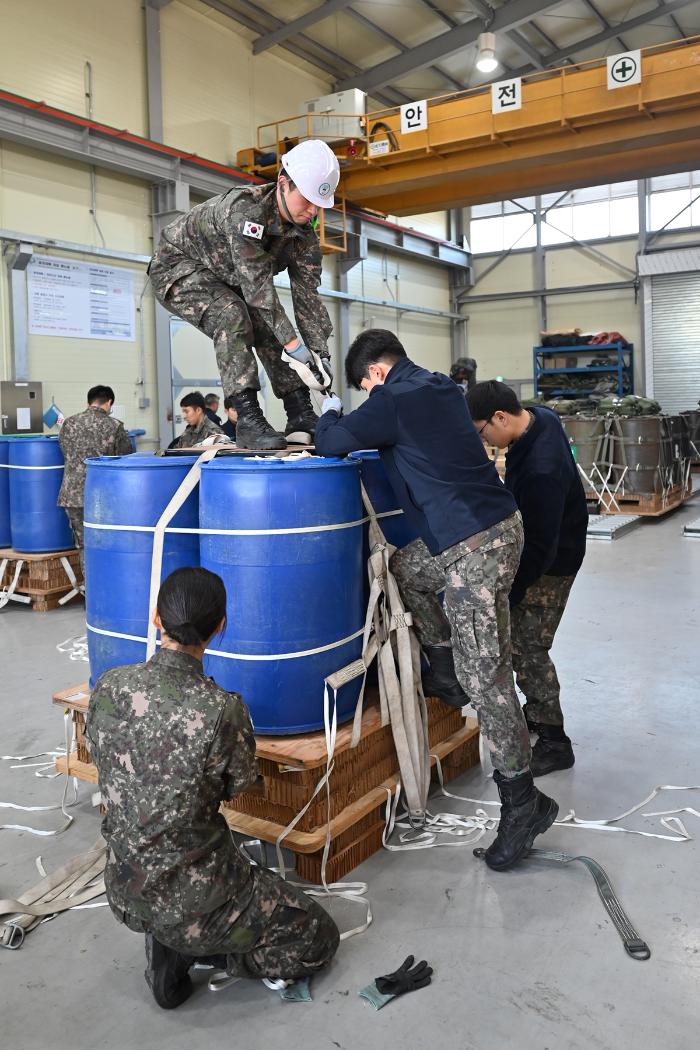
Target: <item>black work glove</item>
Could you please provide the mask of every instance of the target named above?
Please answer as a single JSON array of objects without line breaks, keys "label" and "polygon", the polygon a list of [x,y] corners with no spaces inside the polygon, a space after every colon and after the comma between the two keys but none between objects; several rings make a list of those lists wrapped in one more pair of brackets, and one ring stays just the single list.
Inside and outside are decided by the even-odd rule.
[{"label": "black work glove", "polygon": [[380,994],[398,996],[422,988],[430,984],[433,971],[426,961],[422,960],[414,966],[414,955],[409,955],[398,969],[393,973],[375,978],[375,985]]}]

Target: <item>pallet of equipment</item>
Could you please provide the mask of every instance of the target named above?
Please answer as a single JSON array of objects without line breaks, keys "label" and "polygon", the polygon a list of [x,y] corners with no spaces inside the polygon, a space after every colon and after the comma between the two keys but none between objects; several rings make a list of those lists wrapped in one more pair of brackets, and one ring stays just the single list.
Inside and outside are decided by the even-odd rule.
[{"label": "pallet of equipment", "polygon": [[34,611],[46,611],[57,607],[63,597],[76,589],[65,567],[68,563],[79,588],[83,582],[78,550],[73,549],[64,551],[35,554],[18,552],[10,548],[0,549],[0,567],[4,562],[4,570],[0,578],[0,590],[10,588],[15,577],[18,562],[21,562],[21,568],[13,591],[13,595],[24,596],[30,599],[29,603]]},{"label": "pallet of equipment", "polygon": [[688,487],[675,486],[663,493],[652,493],[646,494],[626,492],[611,493],[605,492],[598,499],[601,514],[633,514],[650,517],[659,517],[673,511],[693,496],[692,484],[689,480]]}]

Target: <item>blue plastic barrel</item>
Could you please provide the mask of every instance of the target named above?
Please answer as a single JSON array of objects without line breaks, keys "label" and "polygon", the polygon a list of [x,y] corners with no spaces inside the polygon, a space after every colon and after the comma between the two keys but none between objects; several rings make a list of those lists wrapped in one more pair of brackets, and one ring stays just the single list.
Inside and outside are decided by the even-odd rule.
[{"label": "blue plastic barrel", "polygon": [[389,543],[399,549],[418,538],[418,533],[399,507],[398,503],[381,460],[379,452],[375,450],[365,450],[350,454],[350,458],[360,460],[361,478],[373,507],[379,519],[379,523]]},{"label": "blue plastic barrel", "polygon": [[9,488],[9,441],[7,437],[0,436],[0,548],[9,548],[11,544],[11,534]]},{"label": "blue plastic barrel", "polygon": [[[197,457],[165,458],[145,455],[88,459],[85,492],[85,545],[86,613],[91,686],[106,669],[145,660],[149,614],[149,598],[154,526]],[[166,532],[161,580],[177,568],[199,565],[199,535]],[[196,488],[170,523],[173,528],[197,529],[198,524],[198,497]]]},{"label": "blue plastic barrel", "polygon": [[16,551],[26,553],[40,553],[64,550],[75,547],[73,537],[66,511],[56,504],[63,476],[63,456],[56,436],[40,437],[20,438],[10,441],[8,459],[11,535],[12,546]]},{"label": "blue plastic barrel", "polygon": [[137,438],[145,435],[146,431],[142,428],[138,428],[127,431],[128,436],[130,440],[133,452],[136,453],[137,449]]},{"label": "blue plastic barrel", "polygon": [[[364,613],[362,605],[362,515],[358,463],[348,459],[316,459],[287,460],[222,457],[203,465],[200,489],[200,526],[220,532],[201,535],[201,565],[221,575],[227,589],[227,625],[223,635],[212,642],[204,667],[222,687],[240,692],[249,708],[256,732],[264,734],[302,733],[323,727],[324,678],[361,656]],[[340,688],[337,699],[338,720],[347,720],[353,713],[360,687],[360,678]]]}]

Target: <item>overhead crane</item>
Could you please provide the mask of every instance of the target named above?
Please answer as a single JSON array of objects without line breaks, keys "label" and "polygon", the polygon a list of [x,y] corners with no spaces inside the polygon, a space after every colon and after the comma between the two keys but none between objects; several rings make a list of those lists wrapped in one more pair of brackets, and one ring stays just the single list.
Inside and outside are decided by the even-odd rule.
[{"label": "overhead crane", "polygon": [[[402,134],[399,108],[379,110],[361,115],[364,137],[331,143],[341,162],[341,192],[348,202],[385,214],[401,216],[630,179],[642,178],[700,167],[700,41],[700,37],[642,51],[642,82],[608,90],[605,59],[535,73],[522,79],[522,109],[496,114],[491,113],[491,86],[427,100],[428,129]],[[274,173],[277,159],[298,137],[314,137],[314,113],[261,125],[256,148],[239,151],[238,162],[244,169],[269,176]],[[372,156],[379,139],[387,140],[388,153]],[[299,135],[300,121],[307,123],[306,134]]]}]

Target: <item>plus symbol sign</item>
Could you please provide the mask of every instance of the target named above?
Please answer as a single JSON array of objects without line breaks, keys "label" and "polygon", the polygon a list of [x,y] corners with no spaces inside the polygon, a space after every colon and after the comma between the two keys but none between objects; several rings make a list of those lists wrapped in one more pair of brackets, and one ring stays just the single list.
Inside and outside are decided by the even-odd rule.
[{"label": "plus symbol sign", "polygon": [[636,62],[623,58],[612,67],[612,76],[616,81],[623,82],[631,78],[636,71]]}]

